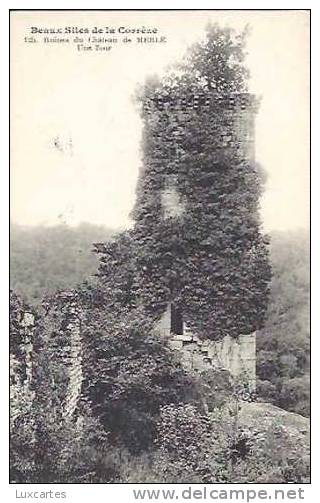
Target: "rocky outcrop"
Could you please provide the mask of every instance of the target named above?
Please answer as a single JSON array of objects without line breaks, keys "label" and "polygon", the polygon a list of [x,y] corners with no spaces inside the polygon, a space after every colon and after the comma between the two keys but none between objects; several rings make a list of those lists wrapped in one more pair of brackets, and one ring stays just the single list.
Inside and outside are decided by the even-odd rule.
[{"label": "rocky outcrop", "polygon": [[[254,474],[253,483],[277,483],[285,481],[291,483],[308,483],[310,479],[310,424],[309,419],[298,414],[286,411],[268,403],[250,402],[240,402],[238,408],[237,423],[239,444],[246,445],[250,453],[250,457],[245,460],[248,480],[250,483],[250,468]],[[257,470],[258,465],[264,469]]]}]

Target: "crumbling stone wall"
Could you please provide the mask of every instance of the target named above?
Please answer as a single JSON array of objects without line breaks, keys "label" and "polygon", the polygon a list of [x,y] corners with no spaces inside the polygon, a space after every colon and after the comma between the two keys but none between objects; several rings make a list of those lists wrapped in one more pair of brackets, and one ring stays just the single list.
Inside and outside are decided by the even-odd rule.
[{"label": "crumbling stone wall", "polygon": [[16,319],[13,322],[14,341],[10,346],[10,417],[11,427],[14,427],[16,421],[19,416],[27,411],[31,407],[34,395],[31,388],[32,374],[32,361],[33,339],[35,324],[35,318],[33,313],[26,311],[18,311]]},{"label": "crumbling stone wall", "polygon": [[184,325],[183,334],[173,334],[171,331],[171,310],[169,305],[167,309],[159,321],[156,328],[157,332],[168,341],[171,348],[178,352],[182,364],[187,370],[202,371],[211,368],[225,370],[229,371],[231,375],[237,383],[248,387],[251,391],[255,390],[256,382],[256,333],[240,335],[236,338],[231,337],[227,335],[221,340],[211,340],[209,339],[201,340],[190,331],[186,325]]},{"label": "crumbling stone wall", "polygon": [[69,345],[69,354],[65,362],[68,367],[68,378],[69,376],[65,403],[65,412],[64,410],[65,417],[71,417],[75,411],[81,395],[83,377],[82,366],[82,345],[81,322],[81,310],[77,302],[77,299],[71,297],[66,307],[67,311],[68,323],[66,327],[69,337],[70,342]]},{"label": "crumbling stone wall", "polygon": [[41,336],[45,338],[44,344],[47,346],[50,353],[50,358],[54,358],[54,363],[50,370],[52,374],[51,378],[59,383],[60,396],[62,413],[63,418],[71,418],[76,410],[81,394],[83,376],[82,367],[82,327],[83,311],[77,293],[71,290],[65,290],[57,294],[51,298],[47,299],[47,310],[44,317],[45,333]]},{"label": "crumbling stone wall", "polygon": [[[83,377],[82,366],[82,340],[81,327],[83,314],[76,295],[72,292],[65,291],[48,300],[48,307],[43,317],[45,327],[47,322],[48,328],[38,335],[43,338],[43,347],[41,351],[49,349],[50,357],[54,359],[54,365],[46,371],[51,372],[50,379],[54,381],[64,376],[61,410],[62,416],[66,418],[71,418],[76,410],[81,394]],[[34,399],[33,370],[34,337],[36,337],[35,317],[31,312],[25,311],[21,308],[16,317],[12,322],[11,331],[14,341],[11,345],[10,360],[10,399],[11,423],[13,427],[17,418],[31,406]],[[41,394],[41,383],[37,383],[37,392]]]}]

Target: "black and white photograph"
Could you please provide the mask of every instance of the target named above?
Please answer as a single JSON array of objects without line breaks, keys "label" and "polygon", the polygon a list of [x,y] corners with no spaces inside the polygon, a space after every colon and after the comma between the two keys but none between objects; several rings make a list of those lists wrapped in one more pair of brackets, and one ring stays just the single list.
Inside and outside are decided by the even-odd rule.
[{"label": "black and white photograph", "polygon": [[[296,486],[310,483],[310,10],[115,10],[11,9],[10,18],[10,484],[187,484],[189,488],[225,484],[284,484],[299,496]],[[152,498],[137,489],[131,501]],[[166,499],[180,500],[179,485]],[[26,498],[24,489],[19,490],[16,498]]]}]

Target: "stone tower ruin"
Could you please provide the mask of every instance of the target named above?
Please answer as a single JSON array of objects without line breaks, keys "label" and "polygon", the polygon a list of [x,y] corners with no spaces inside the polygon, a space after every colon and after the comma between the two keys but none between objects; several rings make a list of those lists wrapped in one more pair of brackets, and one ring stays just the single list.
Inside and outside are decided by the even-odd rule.
[{"label": "stone tower ruin", "polygon": [[[170,173],[164,174],[161,183],[162,187],[160,197],[162,220],[172,219],[178,222],[188,209],[187,198],[179,191],[179,170],[182,166],[180,143],[186,128],[192,128],[192,124],[198,114],[206,114],[213,131],[213,154],[222,159],[233,157],[245,162],[253,162],[255,157],[255,117],[258,107],[258,100],[254,95],[247,93],[220,94],[214,91],[199,92],[183,96],[155,94],[144,102],[143,107],[146,128],[151,127],[155,136],[155,123],[159,125],[159,135],[161,135],[161,117],[169,117],[175,127],[170,138],[166,138],[167,146],[166,151],[168,156],[167,161],[172,168]],[[239,333],[237,337],[224,336],[222,340],[200,340],[190,329],[184,318],[184,314],[176,307],[174,302],[169,302],[157,325],[158,332],[170,342],[171,347],[179,352],[182,362],[186,368],[201,371],[211,367],[227,369],[234,379],[246,384],[251,391],[255,389],[256,374],[255,367],[256,360],[255,333]]]}]

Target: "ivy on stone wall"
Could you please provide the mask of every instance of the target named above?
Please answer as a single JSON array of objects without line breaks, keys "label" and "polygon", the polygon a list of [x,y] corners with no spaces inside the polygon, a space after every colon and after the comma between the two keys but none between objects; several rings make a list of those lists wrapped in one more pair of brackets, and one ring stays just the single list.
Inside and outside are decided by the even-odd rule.
[{"label": "ivy on stone wall", "polygon": [[[144,125],[142,141],[142,166],[137,186],[136,203],[132,213],[135,223],[130,235],[130,247],[123,236],[99,250],[101,257],[100,276],[106,278],[114,278],[113,266],[119,265],[117,277],[125,275],[122,297],[130,292],[138,304],[144,306],[146,314],[157,319],[170,301],[181,307],[186,322],[201,337],[219,339],[227,334],[234,336],[253,332],[262,326],[267,305],[270,270],[268,259],[267,239],[263,236],[260,227],[259,204],[264,178],[263,169],[254,161],[253,148],[254,134],[253,125],[258,103],[254,96],[247,93],[247,70],[243,63],[244,55],[245,33],[237,34],[231,30],[210,26],[205,41],[192,47],[183,63],[161,80],[151,79],[139,91],[138,100]],[[165,208],[171,192],[172,208]]]}]

